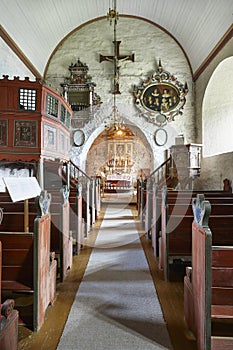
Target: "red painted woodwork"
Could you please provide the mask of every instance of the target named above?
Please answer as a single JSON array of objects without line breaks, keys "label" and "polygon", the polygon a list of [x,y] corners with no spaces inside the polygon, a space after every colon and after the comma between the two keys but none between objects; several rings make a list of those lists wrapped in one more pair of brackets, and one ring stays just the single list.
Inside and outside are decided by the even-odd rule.
[{"label": "red painted woodwork", "polygon": [[60,281],[62,282],[65,278],[67,274],[67,270],[72,267],[73,251],[73,242],[72,235],[70,229],[70,207],[69,202],[62,203],[61,194],[59,190],[52,190],[51,193],[52,199],[50,207],[51,217],[51,248],[56,254],[58,261],[58,269],[60,273]]},{"label": "red painted woodwork", "polygon": [[[184,278],[184,314],[187,325],[196,337],[197,345],[198,350],[215,350],[220,349],[227,350],[233,347],[232,329],[233,324],[233,244],[223,243],[222,241],[222,245],[216,245],[213,238],[214,226],[210,229],[209,222],[211,218],[209,201],[204,201],[201,207],[198,202],[194,207],[195,218],[192,227],[192,267],[186,268],[186,275]],[[232,231],[232,223],[227,223]],[[226,225],[221,231],[226,231]],[[218,220],[217,216],[214,220]]]},{"label": "red painted woodwork", "polygon": [[11,299],[6,300],[2,305],[1,302],[1,292],[2,270],[2,245],[0,240],[0,349],[3,350],[17,350],[18,346],[17,347],[18,341],[18,311],[14,309],[14,300],[9,300]]},{"label": "red painted woodwork", "polygon": [[[18,231],[14,232],[0,232],[0,239],[3,245],[3,264],[2,289],[6,291],[13,291],[33,294],[33,307],[32,316],[24,315],[23,310],[20,314],[21,321],[37,332],[43,324],[46,310],[49,304],[54,302],[56,294],[56,269],[57,263],[50,251],[50,227],[51,221],[50,214],[35,218],[34,225],[34,232],[27,233]],[[16,222],[19,217],[25,214],[16,212],[14,218]],[[12,211],[13,209],[15,203],[12,203]]]},{"label": "red painted woodwork", "polygon": [[[18,76],[11,80],[7,76],[0,80],[0,106],[1,124],[2,130],[0,142],[0,160],[5,161],[14,162],[18,161],[29,162],[33,161],[38,162],[41,156],[60,159],[65,161],[69,159],[70,133],[68,122],[68,115],[72,116],[72,111],[70,107],[59,93],[43,83],[40,80],[30,81],[28,77],[21,81]],[[19,89],[27,89],[36,91],[36,99],[34,110],[25,109],[19,101]],[[58,116],[48,115],[47,101],[48,96],[51,96],[58,101]],[[66,110],[67,120],[63,120],[61,109]]]}]

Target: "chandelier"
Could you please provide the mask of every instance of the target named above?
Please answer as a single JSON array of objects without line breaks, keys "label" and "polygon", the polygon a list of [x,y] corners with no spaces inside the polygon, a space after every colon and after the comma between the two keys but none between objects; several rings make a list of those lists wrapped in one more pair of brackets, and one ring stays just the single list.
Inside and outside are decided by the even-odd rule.
[{"label": "chandelier", "polygon": [[113,131],[119,136],[123,136],[124,131],[125,127],[123,120],[123,117],[119,114],[115,101],[115,94],[114,97],[114,103],[112,107],[112,111],[105,121],[105,129],[108,131]]}]

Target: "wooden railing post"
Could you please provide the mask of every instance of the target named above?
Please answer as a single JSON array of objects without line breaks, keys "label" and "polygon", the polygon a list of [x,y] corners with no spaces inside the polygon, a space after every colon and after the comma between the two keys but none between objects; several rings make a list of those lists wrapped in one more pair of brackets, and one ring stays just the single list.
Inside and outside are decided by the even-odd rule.
[{"label": "wooden railing post", "polygon": [[145,213],[145,231],[149,240],[151,237],[151,226],[152,222],[153,206],[152,207],[153,200],[152,202],[153,196],[153,178],[150,178],[146,183],[146,194]]},{"label": "wooden railing post", "polygon": [[140,216],[140,220],[143,226],[144,226],[145,222],[145,206],[146,200],[145,202],[146,186],[146,182],[147,182],[146,180],[142,180],[141,185],[141,199]]}]

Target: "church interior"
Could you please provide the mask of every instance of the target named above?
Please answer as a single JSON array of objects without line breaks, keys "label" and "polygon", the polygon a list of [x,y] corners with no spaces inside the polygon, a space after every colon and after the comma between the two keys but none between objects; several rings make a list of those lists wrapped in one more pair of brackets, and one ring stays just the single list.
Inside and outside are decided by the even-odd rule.
[{"label": "church interior", "polygon": [[162,0],[82,0],[52,1],[2,0],[0,6],[0,291],[0,350],[73,350],[132,350],[150,349],[231,350],[233,346],[233,125],[232,119],[233,105],[233,4],[231,0],[212,1]]}]

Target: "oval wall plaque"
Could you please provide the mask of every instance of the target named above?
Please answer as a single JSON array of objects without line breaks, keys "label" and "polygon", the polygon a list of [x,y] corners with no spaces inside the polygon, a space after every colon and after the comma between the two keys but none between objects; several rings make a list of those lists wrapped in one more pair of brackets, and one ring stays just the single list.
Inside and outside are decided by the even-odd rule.
[{"label": "oval wall plaque", "polygon": [[85,141],[85,135],[83,131],[79,129],[75,131],[73,135],[74,144],[79,147],[83,145]]},{"label": "oval wall plaque", "polygon": [[166,130],[165,130],[161,128],[156,130],[154,136],[154,140],[156,144],[156,145],[160,146],[164,146],[166,144],[168,136],[167,137],[167,133]]}]

